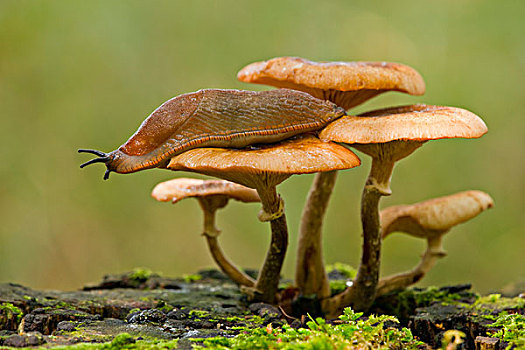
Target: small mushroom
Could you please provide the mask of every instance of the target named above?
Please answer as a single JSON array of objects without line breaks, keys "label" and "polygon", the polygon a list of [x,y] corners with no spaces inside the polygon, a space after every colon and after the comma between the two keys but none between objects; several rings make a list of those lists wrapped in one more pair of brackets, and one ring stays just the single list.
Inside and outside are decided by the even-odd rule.
[{"label": "small mushroom", "polygon": [[304,135],[277,144],[241,149],[201,148],[191,150],[172,158],[168,166],[169,169],[195,172],[217,177],[238,183],[257,190],[262,203],[262,209],[258,216],[261,221],[270,221],[272,234],[270,247],[253,291],[256,298],[262,301],[273,303],[277,289],[282,265],[288,242],[288,233],[284,210],[284,202],[277,193],[276,186],[293,174],[303,174],[352,168],[360,164],[359,158],[346,148],[330,142],[323,142],[311,135]]},{"label": "small mushroom", "polygon": [[220,233],[215,224],[215,212],[219,209],[225,207],[230,199],[234,199],[243,202],[261,202],[256,191],[241,185],[224,180],[204,180],[185,178],[178,178],[158,184],[152,191],[152,196],[159,201],[170,201],[174,204],[186,198],[197,198],[204,214],[204,225],[203,236],[205,236],[211,255],[222,271],[236,283],[241,286],[254,287],[255,281],[249,276],[236,267],[224,254],[221,249],[218,242],[218,236]]},{"label": "small mushroom", "polygon": [[[264,84],[282,88],[288,88],[307,92],[315,97],[330,101],[347,110],[379,94],[389,91],[397,91],[415,95],[422,95],[425,90],[425,84],[420,74],[412,68],[402,64],[385,62],[325,62],[319,63],[296,57],[279,57],[265,61],[253,63],[243,68],[238,74],[238,79],[244,82]],[[336,181],[337,171],[317,173],[305,203],[300,225],[295,282],[302,293],[307,295],[314,294],[321,299],[330,296],[330,288],[322,257],[321,236],[323,219]]]},{"label": "small mushroom", "polygon": [[334,122],[321,131],[320,139],[346,143],[372,157],[371,170],[363,190],[361,205],[361,216],[363,228],[363,248],[360,266],[354,284],[342,293],[324,301],[325,308],[335,313],[335,308],[341,308],[350,305],[357,309],[367,309],[373,301],[379,276],[381,237],[381,231],[378,207],[381,196],[391,195],[390,180],[395,162],[411,154],[425,142],[429,140],[448,138],[478,138],[487,132],[487,127],[479,117],[472,113],[461,108],[422,105],[411,105],[373,111],[357,116],[348,116]]},{"label": "small mushroom", "polygon": [[429,200],[411,205],[397,205],[382,210],[380,215],[384,238],[394,232],[403,232],[412,236],[427,239],[427,248],[418,265],[409,271],[384,278],[379,281],[376,295],[383,295],[394,290],[405,288],[421,280],[424,276],[435,264],[438,259],[446,255],[442,246],[442,238],[453,227],[461,223],[468,221],[494,205],[493,199],[486,192],[471,190]]}]

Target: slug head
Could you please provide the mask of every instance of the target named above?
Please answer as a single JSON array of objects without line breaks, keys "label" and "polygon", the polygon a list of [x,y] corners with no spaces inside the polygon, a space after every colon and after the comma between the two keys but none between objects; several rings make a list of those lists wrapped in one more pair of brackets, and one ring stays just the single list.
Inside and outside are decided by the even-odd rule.
[{"label": "slug head", "polygon": [[104,174],[103,179],[106,180],[108,179],[111,171],[112,171],[111,166],[110,166],[113,159],[114,158],[112,153],[107,154],[103,152],[97,150],[85,149],[78,149],[78,153],[88,153],[93,154],[98,156],[98,158],[95,158],[84,163],[80,165],[80,168],[84,168],[86,166],[96,163],[103,163],[106,165],[107,169]]}]

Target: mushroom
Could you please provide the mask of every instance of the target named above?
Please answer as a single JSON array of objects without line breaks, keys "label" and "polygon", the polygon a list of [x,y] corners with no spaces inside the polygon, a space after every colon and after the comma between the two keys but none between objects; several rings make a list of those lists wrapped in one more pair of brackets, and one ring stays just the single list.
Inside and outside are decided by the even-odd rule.
[{"label": "mushroom", "polygon": [[[240,81],[274,86],[280,88],[288,88],[307,92],[318,98],[330,101],[347,110],[379,94],[389,91],[397,91],[415,95],[422,95],[425,90],[425,84],[419,73],[412,68],[402,64],[385,62],[325,62],[319,63],[296,57],[279,57],[265,61],[253,63],[243,68],[237,76]],[[337,171],[316,174],[305,204],[300,225],[295,282],[304,295],[314,294],[321,299],[330,296],[330,288],[323,261],[321,236],[323,219],[336,181]]]},{"label": "mushroom", "polygon": [[424,276],[435,264],[438,259],[446,255],[442,247],[442,238],[453,227],[475,217],[485,210],[493,207],[494,203],[492,198],[486,193],[481,191],[471,190],[433,199],[410,205],[397,205],[382,210],[380,214],[383,239],[394,232],[403,232],[415,237],[427,239],[427,248],[418,265],[409,271],[384,278],[379,281],[376,294],[378,296],[383,295],[393,290],[405,288],[421,280]]},{"label": "mushroom", "polygon": [[306,92],[320,99],[328,100],[347,110],[379,94],[389,91],[398,91],[421,96],[425,90],[425,84],[419,73],[412,68],[402,64],[386,62],[315,62],[297,57],[279,57],[264,61],[250,64],[239,71],[237,77],[240,81],[274,86],[280,88],[288,88]]},{"label": "mushroom", "polygon": [[200,173],[232,181],[257,190],[262,203],[262,209],[258,216],[261,221],[270,221],[272,234],[270,247],[253,290],[253,298],[270,303],[274,302],[280,276],[280,273],[288,242],[288,233],[284,211],[284,203],[281,197],[277,194],[276,186],[293,174],[303,174],[352,168],[359,165],[360,161],[354,153],[343,147],[331,142],[323,142],[311,135],[305,135],[276,144],[242,149],[200,148],[191,150],[173,157],[167,168],[174,170],[182,170]]},{"label": "mushroom", "polygon": [[331,313],[351,304],[355,309],[367,309],[374,300],[379,275],[380,259],[381,235],[378,206],[380,198],[391,194],[390,181],[395,162],[409,155],[428,140],[447,138],[478,138],[487,132],[487,127],[479,117],[472,113],[461,108],[423,105],[410,105],[373,111],[357,116],[348,116],[334,122],[321,131],[320,139],[346,143],[372,157],[371,170],[363,190],[361,206],[361,217],[363,229],[363,248],[360,266],[354,284],[342,293],[324,301],[324,307]]},{"label": "mushroom", "polygon": [[218,242],[218,237],[221,231],[215,226],[215,214],[216,210],[225,207],[230,199],[234,199],[243,202],[261,202],[256,191],[241,185],[224,180],[204,180],[185,178],[179,178],[157,184],[152,192],[152,196],[159,201],[170,201],[174,204],[186,198],[197,198],[204,214],[203,236],[205,236],[211,255],[222,271],[236,283],[241,286],[254,287],[255,281],[249,276],[236,267],[224,254],[221,249]]}]

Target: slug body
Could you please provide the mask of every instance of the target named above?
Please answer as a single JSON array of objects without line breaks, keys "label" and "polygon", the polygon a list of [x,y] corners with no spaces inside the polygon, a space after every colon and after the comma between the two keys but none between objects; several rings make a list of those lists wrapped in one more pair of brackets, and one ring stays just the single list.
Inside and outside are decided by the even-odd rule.
[{"label": "slug body", "polygon": [[94,153],[100,157],[83,164],[81,167],[102,161],[108,167],[104,179],[108,177],[110,172],[129,173],[149,168],[165,166],[171,157],[190,149],[200,147],[210,147],[241,148],[252,144],[277,142],[298,134],[320,129],[332,121],[344,115],[345,111],[331,102],[320,100],[300,91],[282,89],[259,92],[236,90],[205,89],[172,98],[156,109],[142,124],[134,135],[124,144],[109,154],[92,150],[79,150],[79,152]]}]

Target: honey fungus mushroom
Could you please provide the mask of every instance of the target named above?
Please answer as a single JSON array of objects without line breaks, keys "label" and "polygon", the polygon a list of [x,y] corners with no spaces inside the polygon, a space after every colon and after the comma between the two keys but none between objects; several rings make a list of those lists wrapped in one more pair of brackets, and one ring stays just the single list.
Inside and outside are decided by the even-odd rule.
[{"label": "honey fungus mushroom", "polygon": [[252,63],[239,71],[237,77],[240,81],[267,85],[303,91],[308,93],[317,98],[330,101],[347,110],[379,94],[389,91],[398,91],[415,95],[422,95],[425,91],[425,85],[423,79],[417,71],[410,67],[402,64],[386,62],[368,62],[364,61],[348,62],[316,62],[297,57],[279,57],[264,61]]},{"label": "honey fungus mushroom", "polygon": [[[240,81],[251,83],[264,84],[280,88],[288,88],[306,92],[318,98],[330,101],[347,110],[358,105],[375,96],[388,91],[396,91],[421,96],[425,91],[425,84],[420,74],[412,68],[403,64],[387,62],[315,62],[297,57],[278,57],[269,60],[253,63],[240,70],[237,76]],[[322,255],[322,241],[321,237],[323,220],[336,180],[337,171],[316,174],[305,204],[300,225],[296,268],[295,283],[305,295],[315,294],[320,299],[330,296],[330,289]]]},{"label": "honey fungus mushroom", "polygon": [[203,236],[205,236],[209,250],[213,258],[223,272],[237,284],[241,286],[253,287],[256,283],[253,279],[234,265],[224,254],[219,245],[218,238],[221,231],[215,226],[215,214],[217,210],[225,207],[230,199],[234,199],[243,202],[260,202],[260,199],[256,191],[241,185],[224,180],[205,180],[186,178],[178,178],[158,184],[152,191],[152,197],[159,201],[170,201],[174,204],[186,198],[197,198],[204,215]]},{"label": "honey fungus mushroom", "polygon": [[241,149],[203,148],[194,149],[173,157],[168,166],[168,169],[195,172],[228,180],[257,190],[262,203],[262,209],[258,216],[261,221],[269,221],[272,233],[270,246],[253,290],[253,298],[273,304],[277,292],[280,273],[288,243],[288,232],[284,209],[284,200],[277,194],[276,186],[293,174],[303,174],[346,169],[358,166],[360,162],[356,155],[345,147],[329,142],[324,142],[311,135],[303,135],[277,144]]},{"label": "honey fungus mushroom", "polygon": [[486,192],[471,190],[429,200],[410,205],[399,205],[390,207],[381,211],[380,216],[384,238],[395,232],[401,232],[416,237],[426,239],[427,247],[418,265],[409,271],[383,278],[379,282],[377,288],[377,295],[380,296],[397,289],[403,289],[421,280],[435,264],[438,259],[446,255],[442,247],[442,238],[454,227],[475,217],[484,211],[494,206],[493,200]]},{"label": "honey fungus mushroom", "polygon": [[448,138],[479,138],[488,131],[485,123],[475,114],[460,108],[424,105],[411,105],[373,111],[357,116],[348,116],[336,121],[321,131],[320,139],[345,143],[372,157],[371,169],[363,190],[361,205],[361,216],[363,231],[363,244],[361,261],[354,284],[338,295],[323,301],[324,308],[330,313],[338,313],[343,307],[351,305],[357,309],[367,309],[374,300],[379,276],[381,241],[381,231],[378,206],[381,197],[391,195],[390,182],[394,164],[398,161],[408,156],[428,140]]}]

